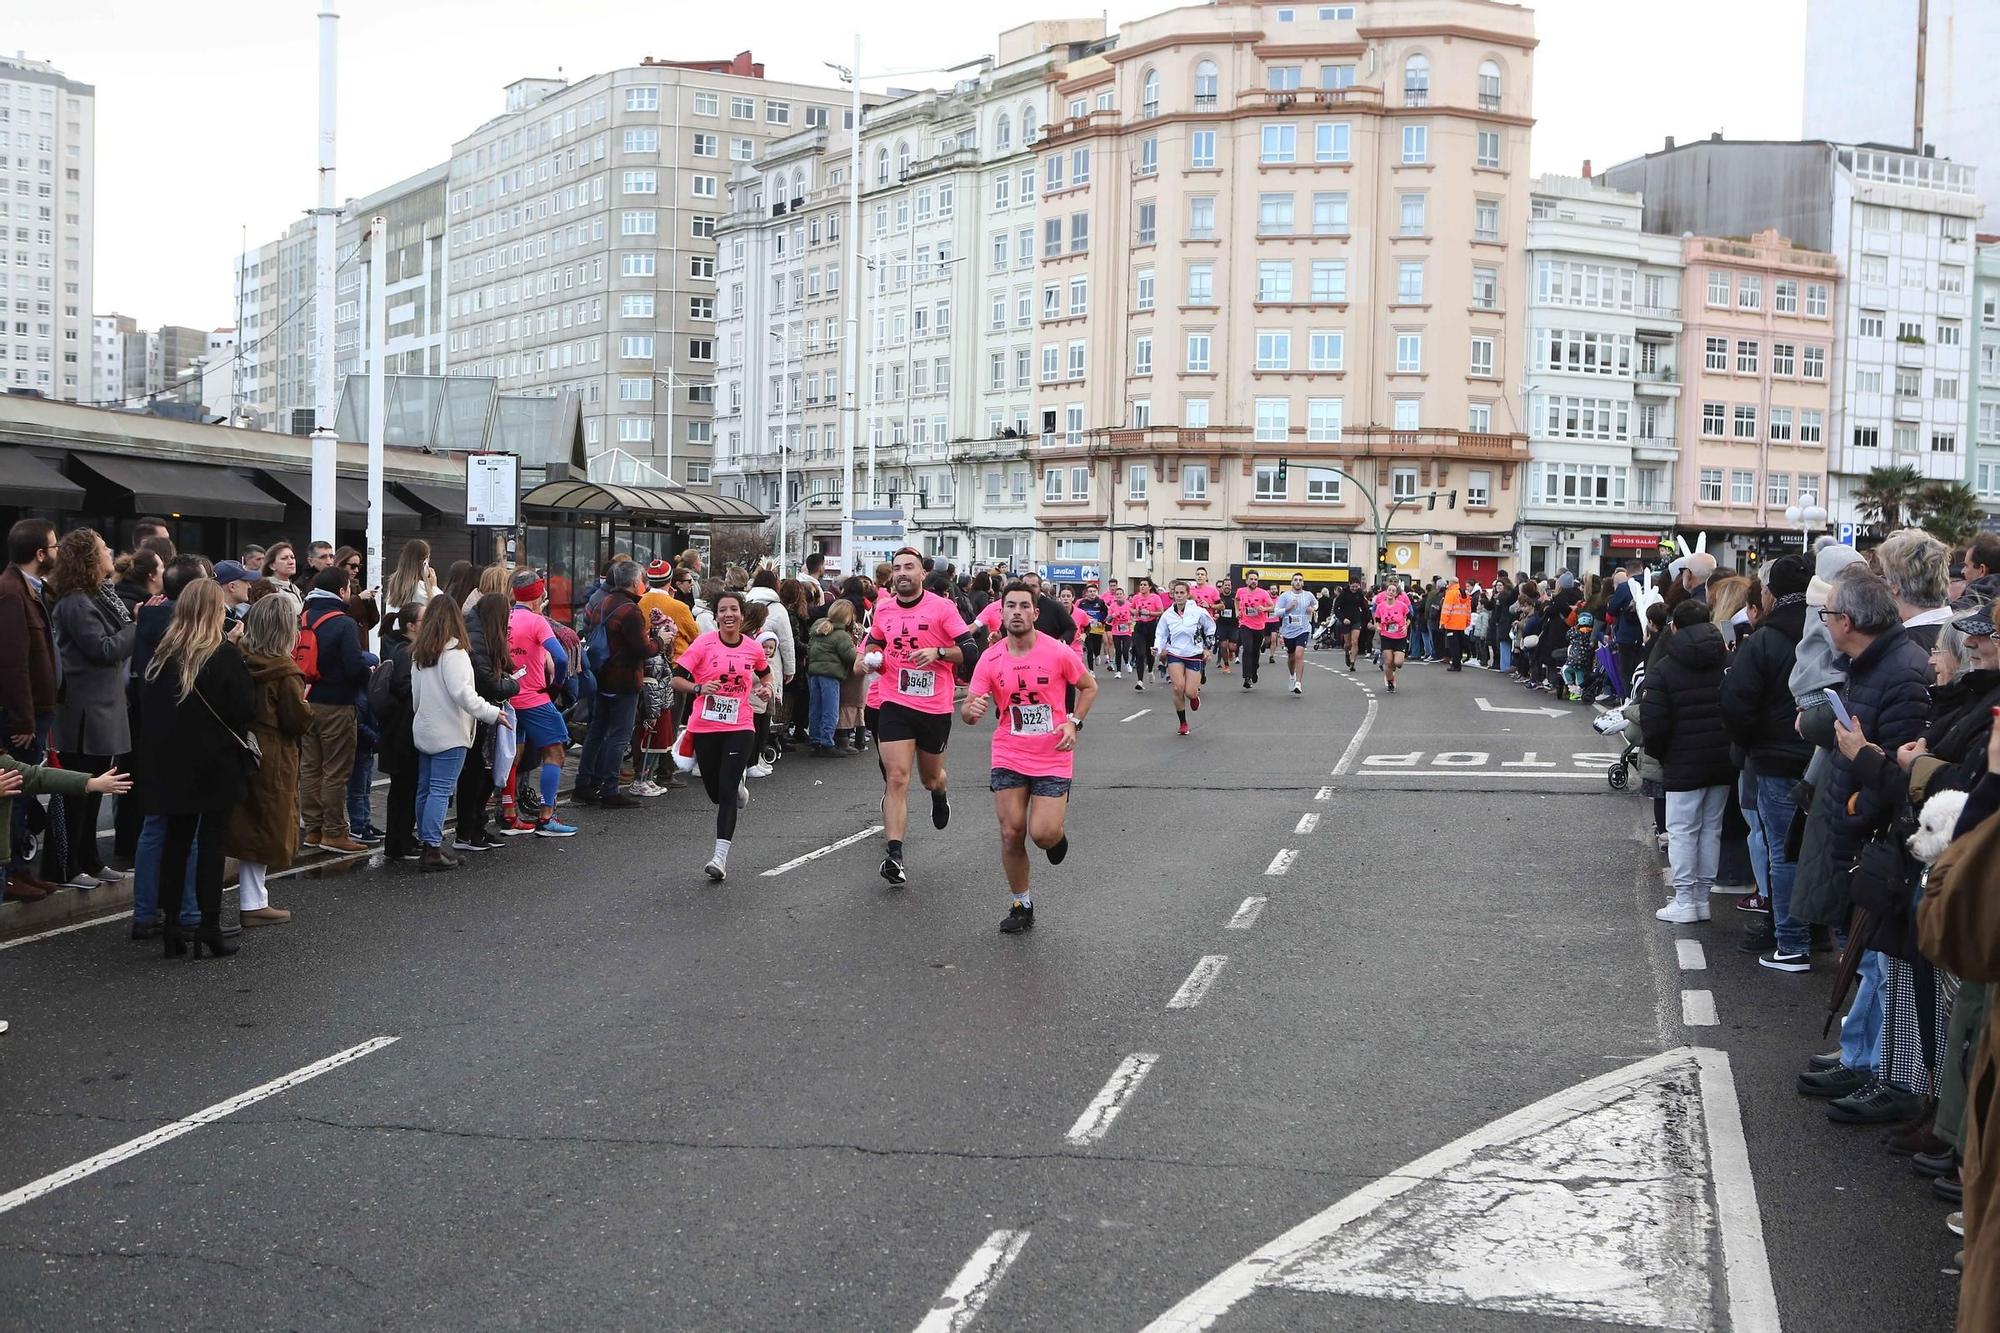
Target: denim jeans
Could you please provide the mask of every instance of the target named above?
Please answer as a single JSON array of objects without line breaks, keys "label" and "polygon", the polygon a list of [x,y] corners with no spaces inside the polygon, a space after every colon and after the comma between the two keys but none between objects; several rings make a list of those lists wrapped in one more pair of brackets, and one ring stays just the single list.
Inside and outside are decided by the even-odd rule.
[{"label": "denim jeans", "polygon": [[1503,633],[1497,638],[1496,643],[1498,655],[1498,670],[1503,672],[1511,671],[1513,664],[1513,655],[1510,636]]},{"label": "denim jeans", "polygon": [[[159,918],[161,864],[166,844],[168,817],[160,815],[146,815],[143,820],[134,865],[133,918],[134,924],[150,924]],[[181,925],[199,925],[199,909],[195,893],[184,893],[181,901],[180,920]],[[198,842],[190,851],[183,873],[188,884],[195,878],[199,848]]]},{"label": "denim jeans", "polygon": [[1858,971],[1858,985],[1851,1005],[1840,1026],[1841,1064],[1846,1067],[1867,1072],[1875,1071],[1879,1063],[1884,1014],[1882,954],[1873,950],[1862,953]]},{"label": "denim jeans", "polygon": [[1698,905],[1707,905],[1719,862],[1722,821],[1727,802],[1728,786],[1720,785],[1688,791],[1668,791],[1666,799],[1672,886],[1677,900],[1684,898]]},{"label": "denim jeans", "polygon": [[838,715],[841,680],[828,676],[811,676],[809,680],[810,699],[809,730],[811,743],[828,748],[833,744],[833,735]]},{"label": "denim jeans", "polygon": [[445,816],[448,802],[455,790],[469,747],[450,747],[435,754],[420,752],[417,794],[418,836],[421,846],[435,848],[443,846]]},{"label": "denim jeans", "polygon": [[639,701],[638,694],[607,694],[600,692],[595,699],[589,728],[580,758],[576,785],[583,790],[605,798],[617,794],[622,763],[631,746]]},{"label": "denim jeans", "polygon": [[1757,778],[1746,766],[1739,774],[1737,786],[1738,805],[1747,825],[1747,850],[1758,895],[1769,900],[1767,836],[1756,801]]},{"label": "denim jeans", "polygon": [[[1779,951],[1804,954],[1810,947],[1810,925],[1791,917],[1789,910],[1797,865],[1785,855],[1786,838],[1797,809],[1791,793],[1796,781],[1788,777],[1755,776],[1755,807],[1763,832],[1763,854],[1758,866],[1760,890],[1767,894]],[[1752,847],[1753,860],[1759,856],[1756,846]],[[1751,806],[1745,805],[1746,817]]]},{"label": "denim jeans", "polygon": [[358,834],[372,828],[371,798],[376,756],[373,750],[357,749],[351,774],[347,786],[347,809],[350,832]]}]

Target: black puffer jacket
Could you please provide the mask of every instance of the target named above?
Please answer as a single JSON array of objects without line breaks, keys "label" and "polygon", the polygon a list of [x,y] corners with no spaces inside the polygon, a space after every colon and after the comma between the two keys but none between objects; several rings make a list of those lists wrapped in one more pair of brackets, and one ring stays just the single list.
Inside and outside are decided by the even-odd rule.
[{"label": "black puffer jacket", "polygon": [[1763,619],[1757,630],[1739,643],[1725,675],[1721,699],[1724,721],[1731,739],[1757,775],[1771,777],[1802,778],[1812,754],[1812,746],[1798,735],[1795,727],[1797,708],[1788,683],[1809,608],[1802,601],[1778,608]]},{"label": "black puffer jacket", "polygon": [[1645,752],[1662,762],[1664,785],[1669,792],[1696,790],[1735,782],[1736,771],[1731,761],[1729,735],[1724,725],[1722,695],[1728,651],[1720,632],[1713,624],[1697,624],[1672,632],[1648,677],[1641,701],[1641,727],[1645,737]]},{"label": "black puffer jacket", "polygon": [[[1867,738],[1892,757],[1902,745],[1923,736],[1931,715],[1931,688],[1935,677],[1927,649],[1917,636],[1897,625],[1879,637],[1849,664],[1846,686],[1842,692],[1846,708]],[[1835,867],[1845,869],[1868,836],[1884,825],[1892,811],[1875,788],[1859,787],[1856,814],[1844,814],[1849,796],[1858,793],[1852,764],[1837,752],[1818,799],[1831,818],[1829,825]]]}]

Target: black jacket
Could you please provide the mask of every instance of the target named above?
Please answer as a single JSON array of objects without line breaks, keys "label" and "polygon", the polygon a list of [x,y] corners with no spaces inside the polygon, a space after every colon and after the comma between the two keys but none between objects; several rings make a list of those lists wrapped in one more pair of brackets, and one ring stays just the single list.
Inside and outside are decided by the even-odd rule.
[{"label": "black jacket", "polygon": [[134,777],[144,813],[155,815],[181,815],[225,811],[242,802],[246,788],[243,748],[237,738],[250,735],[256,712],[255,687],[240,652],[227,641],[216,649],[198,675],[194,692],[179,700],[179,673],[167,663],[157,677],[142,684],[141,729],[136,748]]},{"label": "black jacket", "polygon": [[1662,763],[1664,784],[1669,792],[1695,790],[1734,783],[1736,776],[1723,717],[1722,694],[1728,651],[1719,630],[1713,624],[1696,624],[1670,634],[1647,680],[1641,699],[1640,724],[1645,737],[1645,752]]},{"label": "black jacket", "polygon": [[1725,675],[1721,698],[1723,717],[1731,740],[1757,775],[1798,779],[1804,775],[1813,747],[1795,731],[1797,708],[1788,684],[1809,609],[1802,601],[1779,608],[1764,618],[1757,629],[1740,642]]},{"label": "black jacket", "polygon": [[[1904,744],[1923,736],[1931,714],[1931,687],[1935,677],[1926,647],[1899,624],[1881,636],[1850,663],[1842,700],[1866,737],[1892,757]],[[1893,811],[1882,798],[1879,788],[1857,787],[1854,768],[1836,749],[1829,775],[1816,802],[1826,814],[1835,866],[1844,871],[1867,838],[1884,826]],[[1859,795],[1855,816],[1845,813],[1849,795]]]}]

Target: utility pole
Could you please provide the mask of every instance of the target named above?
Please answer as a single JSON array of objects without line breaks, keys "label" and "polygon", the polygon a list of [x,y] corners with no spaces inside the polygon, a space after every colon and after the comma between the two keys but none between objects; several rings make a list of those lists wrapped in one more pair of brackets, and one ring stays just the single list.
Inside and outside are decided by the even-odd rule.
[{"label": "utility pole", "polygon": [[[843,474],[841,533],[841,564],[846,575],[859,573],[859,561],[855,546],[855,457],[859,415],[858,366],[861,211],[860,207],[862,103],[860,85],[861,39],[858,33],[854,37],[853,63],[848,72],[850,87],[850,137],[848,179],[847,264],[843,354],[844,403],[842,416]],[[872,504],[873,469],[870,474]]]},{"label": "utility pole", "polygon": [[387,266],[386,217],[372,217],[369,230],[370,254],[367,462],[366,567],[369,587],[382,590],[384,565],[383,506],[386,421],[386,346]]},{"label": "utility pole", "polygon": [[337,15],[333,0],[322,0],[319,21],[318,203],[312,214],[315,221],[314,311],[315,425],[311,438],[312,540],[336,543],[336,501],[338,440],[334,427],[336,408],[336,385],[334,361],[335,257],[337,216],[335,188]]},{"label": "utility pole", "polygon": [[1913,151],[1921,156],[1924,150],[1926,85],[1927,75],[1928,15],[1929,0],[1917,0],[1916,56],[1914,86]]}]

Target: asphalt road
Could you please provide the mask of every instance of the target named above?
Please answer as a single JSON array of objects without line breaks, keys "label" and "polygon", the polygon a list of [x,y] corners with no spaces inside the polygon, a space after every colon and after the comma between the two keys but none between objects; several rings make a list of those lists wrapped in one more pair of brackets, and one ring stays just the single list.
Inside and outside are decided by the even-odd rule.
[{"label": "asphalt road", "polygon": [[[1,949],[0,953],[0,1280],[6,1327],[896,1329],[1137,1329],[1341,1200],[1374,1200],[1321,1251],[1217,1312],[1215,1327],[1518,1330],[1593,1326],[1764,1329],[1742,1254],[1765,1255],[1781,1324],[1811,1330],[1949,1328],[1953,1305],[1944,1208],[1865,1131],[1837,1130],[1788,1086],[1817,1037],[1825,977],[1777,977],[1734,950],[1737,912],[1675,932],[1650,919],[1660,891],[1642,800],[1610,791],[1601,769],[1618,747],[1548,702],[1490,674],[1411,667],[1395,697],[1321,653],[1299,699],[1270,666],[1254,695],[1218,672],[1189,739],[1174,737],[1169,695],[1107,678],[1080,752],[1067,863],[1035,862],[1038,928],[1016,939],[995,930],[1007,904],[985,788],[985,732],[954,734],[954,820],[941,834],[913,813],[907,888],[884,885],[872,836],[772,877],[769,870],[876,823],[879,789],[870,761],[788,759],[744,813],[726,886],[700,878],[713,818],[694,787],[630,812],[581,811],[575,840],[516,839],[451,877],[378,866],[282,882],[293,924],[249,933],[235,961],[170,964],[111,924]],[[1538,1113],[1496,1147],[1490,1126],[1632,1068],[1647,1079],[1584,1117]],[[1673,1053],[1689,1045],[1725,1051],[1735,1090],[1721,1097]],[[133,1141],[253,1090],[265,1093],[155,1145]],[[1684,1027],[1681,992],[1700,987],[1721,1021]],[[1705,942],[1705,970],[1681,972],[1674,936]],[[1728,1168],[1739,1123],[1749,1171]]]}]

